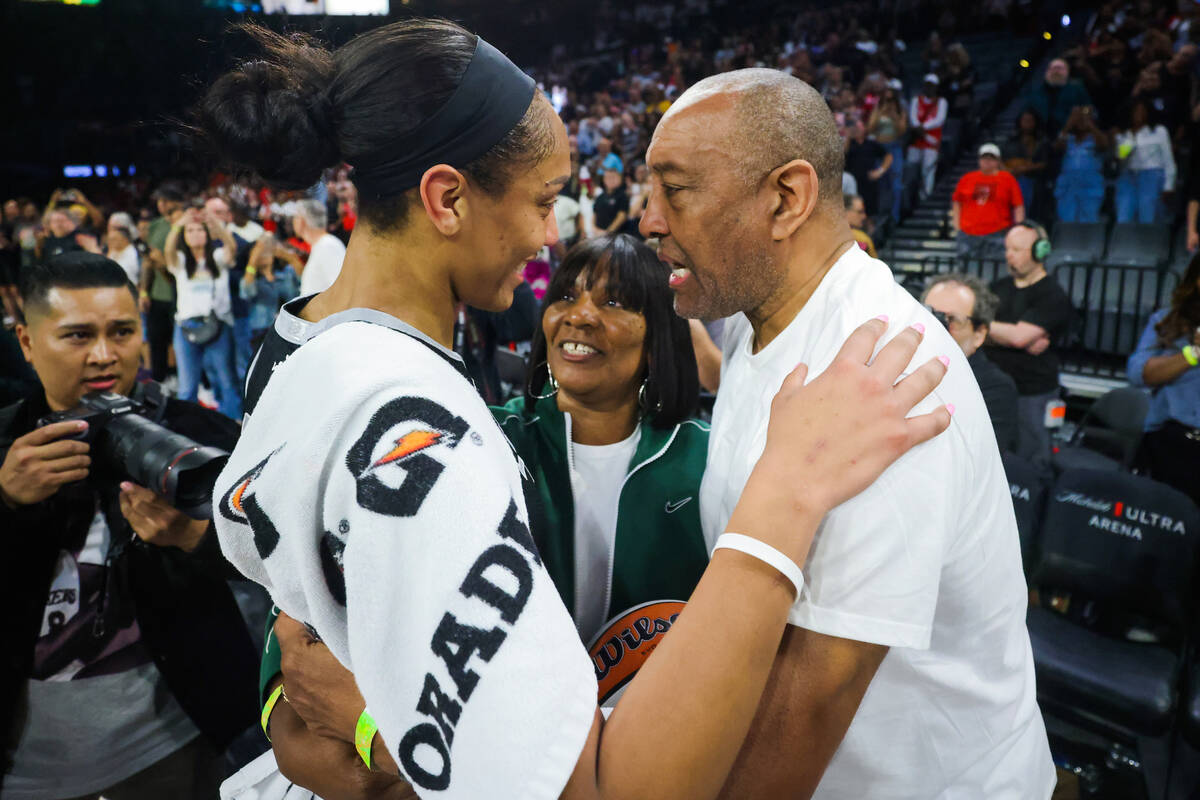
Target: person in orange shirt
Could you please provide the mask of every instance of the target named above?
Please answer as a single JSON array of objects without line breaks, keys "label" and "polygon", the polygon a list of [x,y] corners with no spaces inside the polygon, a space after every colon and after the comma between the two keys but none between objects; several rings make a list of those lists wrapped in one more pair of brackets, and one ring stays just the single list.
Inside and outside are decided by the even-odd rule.
[{"label": "person in orange shirt", "polygon": [[959,180],[952,198],[952,226],[956,233],[957,251],[960,258],[1002,260],[1004,256],[1004,237],[1009,228],[1025,219],[1024,198],[1014,176],[1001,168],[1000,149],[995,143],[986,143],[980,147],[978,157],[979,169],[966,174]]}]

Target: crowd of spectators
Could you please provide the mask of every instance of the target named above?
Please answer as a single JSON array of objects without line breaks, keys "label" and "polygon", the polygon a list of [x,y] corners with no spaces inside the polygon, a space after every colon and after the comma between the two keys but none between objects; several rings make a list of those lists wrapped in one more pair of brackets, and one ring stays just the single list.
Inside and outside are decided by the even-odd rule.
[{"label": "crowd of spectators", "polygon": [[[724,3],[692,0],[686,3],[642,3],[632,15],[616,14],[598,29],[597,50],[608,50],[607,60],[556,57],[536,76],[568,127],[573,173],[554,206],[562,241],[527,270],[535,293],[544,287],[551,269],[578,240],[617,231],[636,235],[650,187],[644,156],[655,126],[678,94],[705,74],[742,67],[769,67],[796,75],[816,87],[830,104],[846,145],[845,193],[857,197],[865,215],[858,229],[866,243],[880,214],[899,218],[901,180],[907,162],[922,175],[922,193],[932,192],[942,128],[947,118],[968,114],[975,77],[966,48],[954,41],[955,16],[943,14],[922,47],[921,84],[905,86],[899,61],[909,47],[869,3],[853,3],[834,9],[804,10],[766,27],[750,21],[716,35],[703,22]],[[275,192],[251,181],[215,174],[203,185],[172,180],[155,187],[130,182],[106,202],[94,203],[78,188],[56,190],[45,204],[26,198],[7,201],[0,239],[4,262],[0,293],[9,325],[19,317],[16,277],[22,267],[75,249],[104,253],[120,263],[140,289],[149,373],[187,399],[196,397],[202,382],[211,386],[214,402],[230,416],[240,416],[238,393],[255,345],[282,301],[326,288],[336,275],[356,218],[356,192],[348,167],[332,173],[307,192]],[[639,43],[657,36],[653,47]]]},{"label": "crowd of spectators", "polygon": [[146,199],[123,210],[100,209],[79,188],[55,189],[44,208],[27,198],[6,201],[0,239],[3,250],[3,297],[6,328],[19,319],[18,277],[22,270],[70,252],[83,251],[106,255],[119,264],[139,290],[149,376],[165,384],[182,399],[197,400],[202,381],[206,381],[220,410],[233,419],[241,419],[241,388],[256,343],[270,326],[281,304],[300,295],[323,291],[336,279],[356,217],[355,191],[343,168],[311,192],[274,192],[263,186],[216,176],[208,186],[187,186],[174,180],[157,187]]},{"label": "crowd of spectators", "polygon": [[[1200,97],[1198,93],[1200,34],[1196,5],[1141,1],[1104,3],[1087,19],[1083,39],[1049,61],[1025,92],[1016,132],[1000,145],[1004,168],[1017,179],[1026,213],[1042,221],[1168,223],[1176,217],[1186,197],[1189,206],[1197,200],[1199,159],[1194,156],[1200,131]],[[1189,208],[1189,248],[1196,248],[1195,209]]]}]

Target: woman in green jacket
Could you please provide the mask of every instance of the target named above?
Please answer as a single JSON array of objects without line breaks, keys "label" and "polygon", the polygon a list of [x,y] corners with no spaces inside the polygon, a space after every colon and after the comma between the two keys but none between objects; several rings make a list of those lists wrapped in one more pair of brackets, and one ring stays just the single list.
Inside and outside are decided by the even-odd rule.
[{"label": "woman in green jacket", "polygon": [[698,375],[688,325],[674,313],[665,266],[647,245],[620,233],[583,241],[571,250],[549,284],[540,328],[534,338],[527,392],[493,413],[534,479],[538,498],[527,498],[534,534],[546,566],[593,659],[604,702],[633,674],[686,601],[709,560],[700,527],[698,495],[708,443],[708,425],[694,418],[698,394]]}]

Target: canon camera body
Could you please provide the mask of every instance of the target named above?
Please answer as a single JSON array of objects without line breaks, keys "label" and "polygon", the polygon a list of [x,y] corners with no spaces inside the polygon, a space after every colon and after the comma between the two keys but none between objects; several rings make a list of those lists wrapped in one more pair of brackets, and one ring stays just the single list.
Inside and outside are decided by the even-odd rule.
[{"label": "canon camera body", "polygon": [[228,453],[218,448],[201,445],[183,435],[170,431],[157,422],[165,408],[165,398],[156,383],[141,390],[141,400],[114,393],[91,393],[82,397],[79,406],[49,414],[38,420],[38,427],[64,421],[81,420],[88,423],[88,428],[72,438],[90,443],[94,465],[99,465],[101,474],[110,474],[118,480],[128,479],[163,496],[180,511],[196,519],[211,517],[211,493],[216,480],[228,457]]}]

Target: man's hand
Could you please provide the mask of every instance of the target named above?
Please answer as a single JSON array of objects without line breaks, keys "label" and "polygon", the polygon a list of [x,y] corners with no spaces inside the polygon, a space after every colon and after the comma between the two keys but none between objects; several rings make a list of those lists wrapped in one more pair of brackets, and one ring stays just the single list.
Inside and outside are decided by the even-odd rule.
[{"label": "man's hand", "polygon": [[1036,339],[1024,349],[1031,355],[1040,355],[1048,349],[1051,343],[1050,338],[1046,335],[1042,335]]},{"label": "man's hand", "polygon": [[63,438],[86,431],[88,423],[80,421],[64,421],[37,429],[14,440],[0,468],[0,498],[11,508],[37,503],[51,496],[63,485],[85,479],[90,467],[90,446],[87,442]]},{"label": "man's hand", "polygon": [[310,729],[320,735],[353,743],[357,722],[366,704],[358,690],[353,675],[340,664],[325,644],[314,638],[305,626],[281,612],[274,628],[281,652],[281,668],[287,701]]},{"label": "man's hand", "polygon": [[209,524],[208,520],[195,520],[174,508],[164,498],[148,489],[127,481],[122,483],[119,498],[120,510],[138,537],[149,544],[157,546],[173,546],[189,552],[197,547],[207,531]]}]

